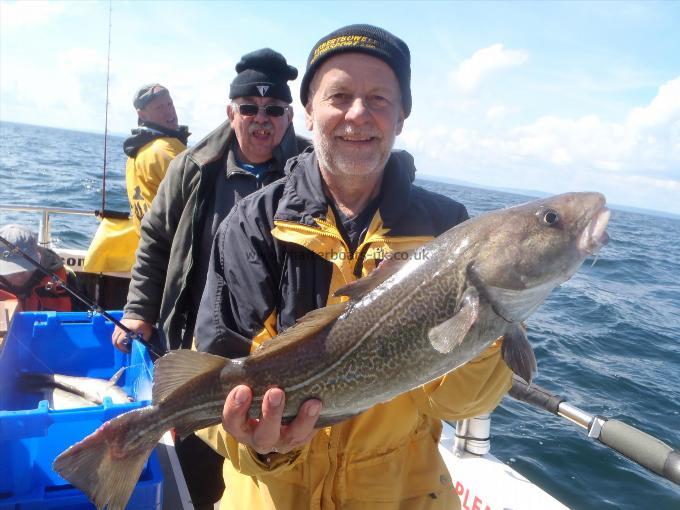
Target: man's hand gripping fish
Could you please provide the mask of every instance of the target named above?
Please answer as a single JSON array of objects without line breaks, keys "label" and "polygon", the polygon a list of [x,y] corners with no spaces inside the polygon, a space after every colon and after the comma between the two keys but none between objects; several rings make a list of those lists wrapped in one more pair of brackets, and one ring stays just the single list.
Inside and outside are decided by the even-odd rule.
[{"label": "man's hand gripping fish", "polygon": [[610,215],[603,196],[597,193],[570,193],[484,214],[458,225],[419,249],[404,265],[389,258],[369,276],[339,290],[337,294],[348,296],[348,301],[311,312],[248,357],[234,360],[187,350],[172,351],[156,361],[152,405],[117,416],[55,458],[54,470],[88,495],[98,508],[122,509],[128,501],[148,456],[164,432],[174,427],[180,436],[220,422],[226,396],[238,383],[252,387],[254,398],[249,414],[258,418],[264,392],[275,385],[286,393],[284,420],[293,419],[303,401],[313,397],[324,402],[317,426],[334,424],[437,378],[476,357],[503,335],[502,354],[510,369],[530,382],[536,361],[521,325],[558,285],[572,277],[587,256],[595,253],[608,239],[605,229]]}]

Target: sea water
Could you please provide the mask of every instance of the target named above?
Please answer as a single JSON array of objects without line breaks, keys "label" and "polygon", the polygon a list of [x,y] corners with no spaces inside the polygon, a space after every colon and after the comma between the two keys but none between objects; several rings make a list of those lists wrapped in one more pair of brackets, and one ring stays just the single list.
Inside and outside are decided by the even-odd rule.
[{"label": "sea water", "polygon": [[[613,207],[609,228],[610,242],[601,252],[594,266],[589,259],[575,276],[553,292],[544,305],[527,321],[529,339],[534,347],[539,368],[535,383],[567,398],[568,402],[589,413],[619,419],[680,449],[680,218],[623,211]],[[587,437],[583,430],[565,420],[506,397],[492,416],[492,453],[573,509],[680,509],[680,489]],[[102,207],[102,178],[104,163],[104,139],[102,135],[2,122],[0,126],[0,204],[64,207],[93,211]],[[526,196],[417,179],[417,184],[465,203],[471,215],[527,201]],[[105,208],[122,211],[128,210],[124,178],[125,156],[122,151],[123,136],[108,136]],[[54,216],[51,233],[60,246],[86,248],[98,225],[94,217]],[[17,222],[36,227],[37,214],[0,212],[0,223]]]}]

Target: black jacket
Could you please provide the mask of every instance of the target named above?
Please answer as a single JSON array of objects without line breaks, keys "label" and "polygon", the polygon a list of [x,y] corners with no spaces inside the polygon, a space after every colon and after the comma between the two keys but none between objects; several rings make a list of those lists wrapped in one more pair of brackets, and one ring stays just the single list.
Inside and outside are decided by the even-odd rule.
[{"label": "black jacket", "polygon": [[413,185],[415,170],[412,157],[404,151],[393,152],[386,166],[378,208],[356,252],[350,256],[346,244],[336,226],[335,219],[324,191],[314,151],[309,149],[287,163],[285,177],[242,200],[221,224],[214,241],[206,285],[197,320],[196,343],[197,349],[232,358],[247,355],[253,346],[294,324],[305,313],[331,303],[335,298],[328,296],[339,287],[367,274],[376,267],[385,251],[407,249],[420,245],[468,218],[466,207],[451,199]]}]

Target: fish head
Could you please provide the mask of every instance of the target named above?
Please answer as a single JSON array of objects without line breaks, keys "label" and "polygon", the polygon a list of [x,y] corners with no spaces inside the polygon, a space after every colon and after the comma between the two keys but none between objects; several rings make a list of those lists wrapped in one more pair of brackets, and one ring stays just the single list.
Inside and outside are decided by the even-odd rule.
[{"label": "fish head", "polygon": [[476,227],[471,230],[468,242],[477,246],[467,269],[469,278],[477,289],[488,299],[499,314],[511,322],[523,321],[537,308],[554,288],[570,278],[578,269],[587,256],[595,254],[608,240],[606,228],[611,213],[605,206],[605,198],[601,193],[583,192],[564,194],[537,200],[480,216]]}]

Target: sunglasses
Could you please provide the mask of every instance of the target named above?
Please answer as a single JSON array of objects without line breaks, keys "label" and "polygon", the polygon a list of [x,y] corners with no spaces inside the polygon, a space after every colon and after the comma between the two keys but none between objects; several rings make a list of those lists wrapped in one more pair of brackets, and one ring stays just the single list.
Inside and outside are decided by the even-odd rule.
[{"label": "sunglasses", "polygon": [[233,103],[233,106],[238,109],[241,116],[248,117],[256,116],[260,110],[264,110],[265,115],[272,117],[280,117],[284,115],[289,108],[289,106],[283,106],[271,104],[264,106],[260,106],[253,104],[241,104]]}]

